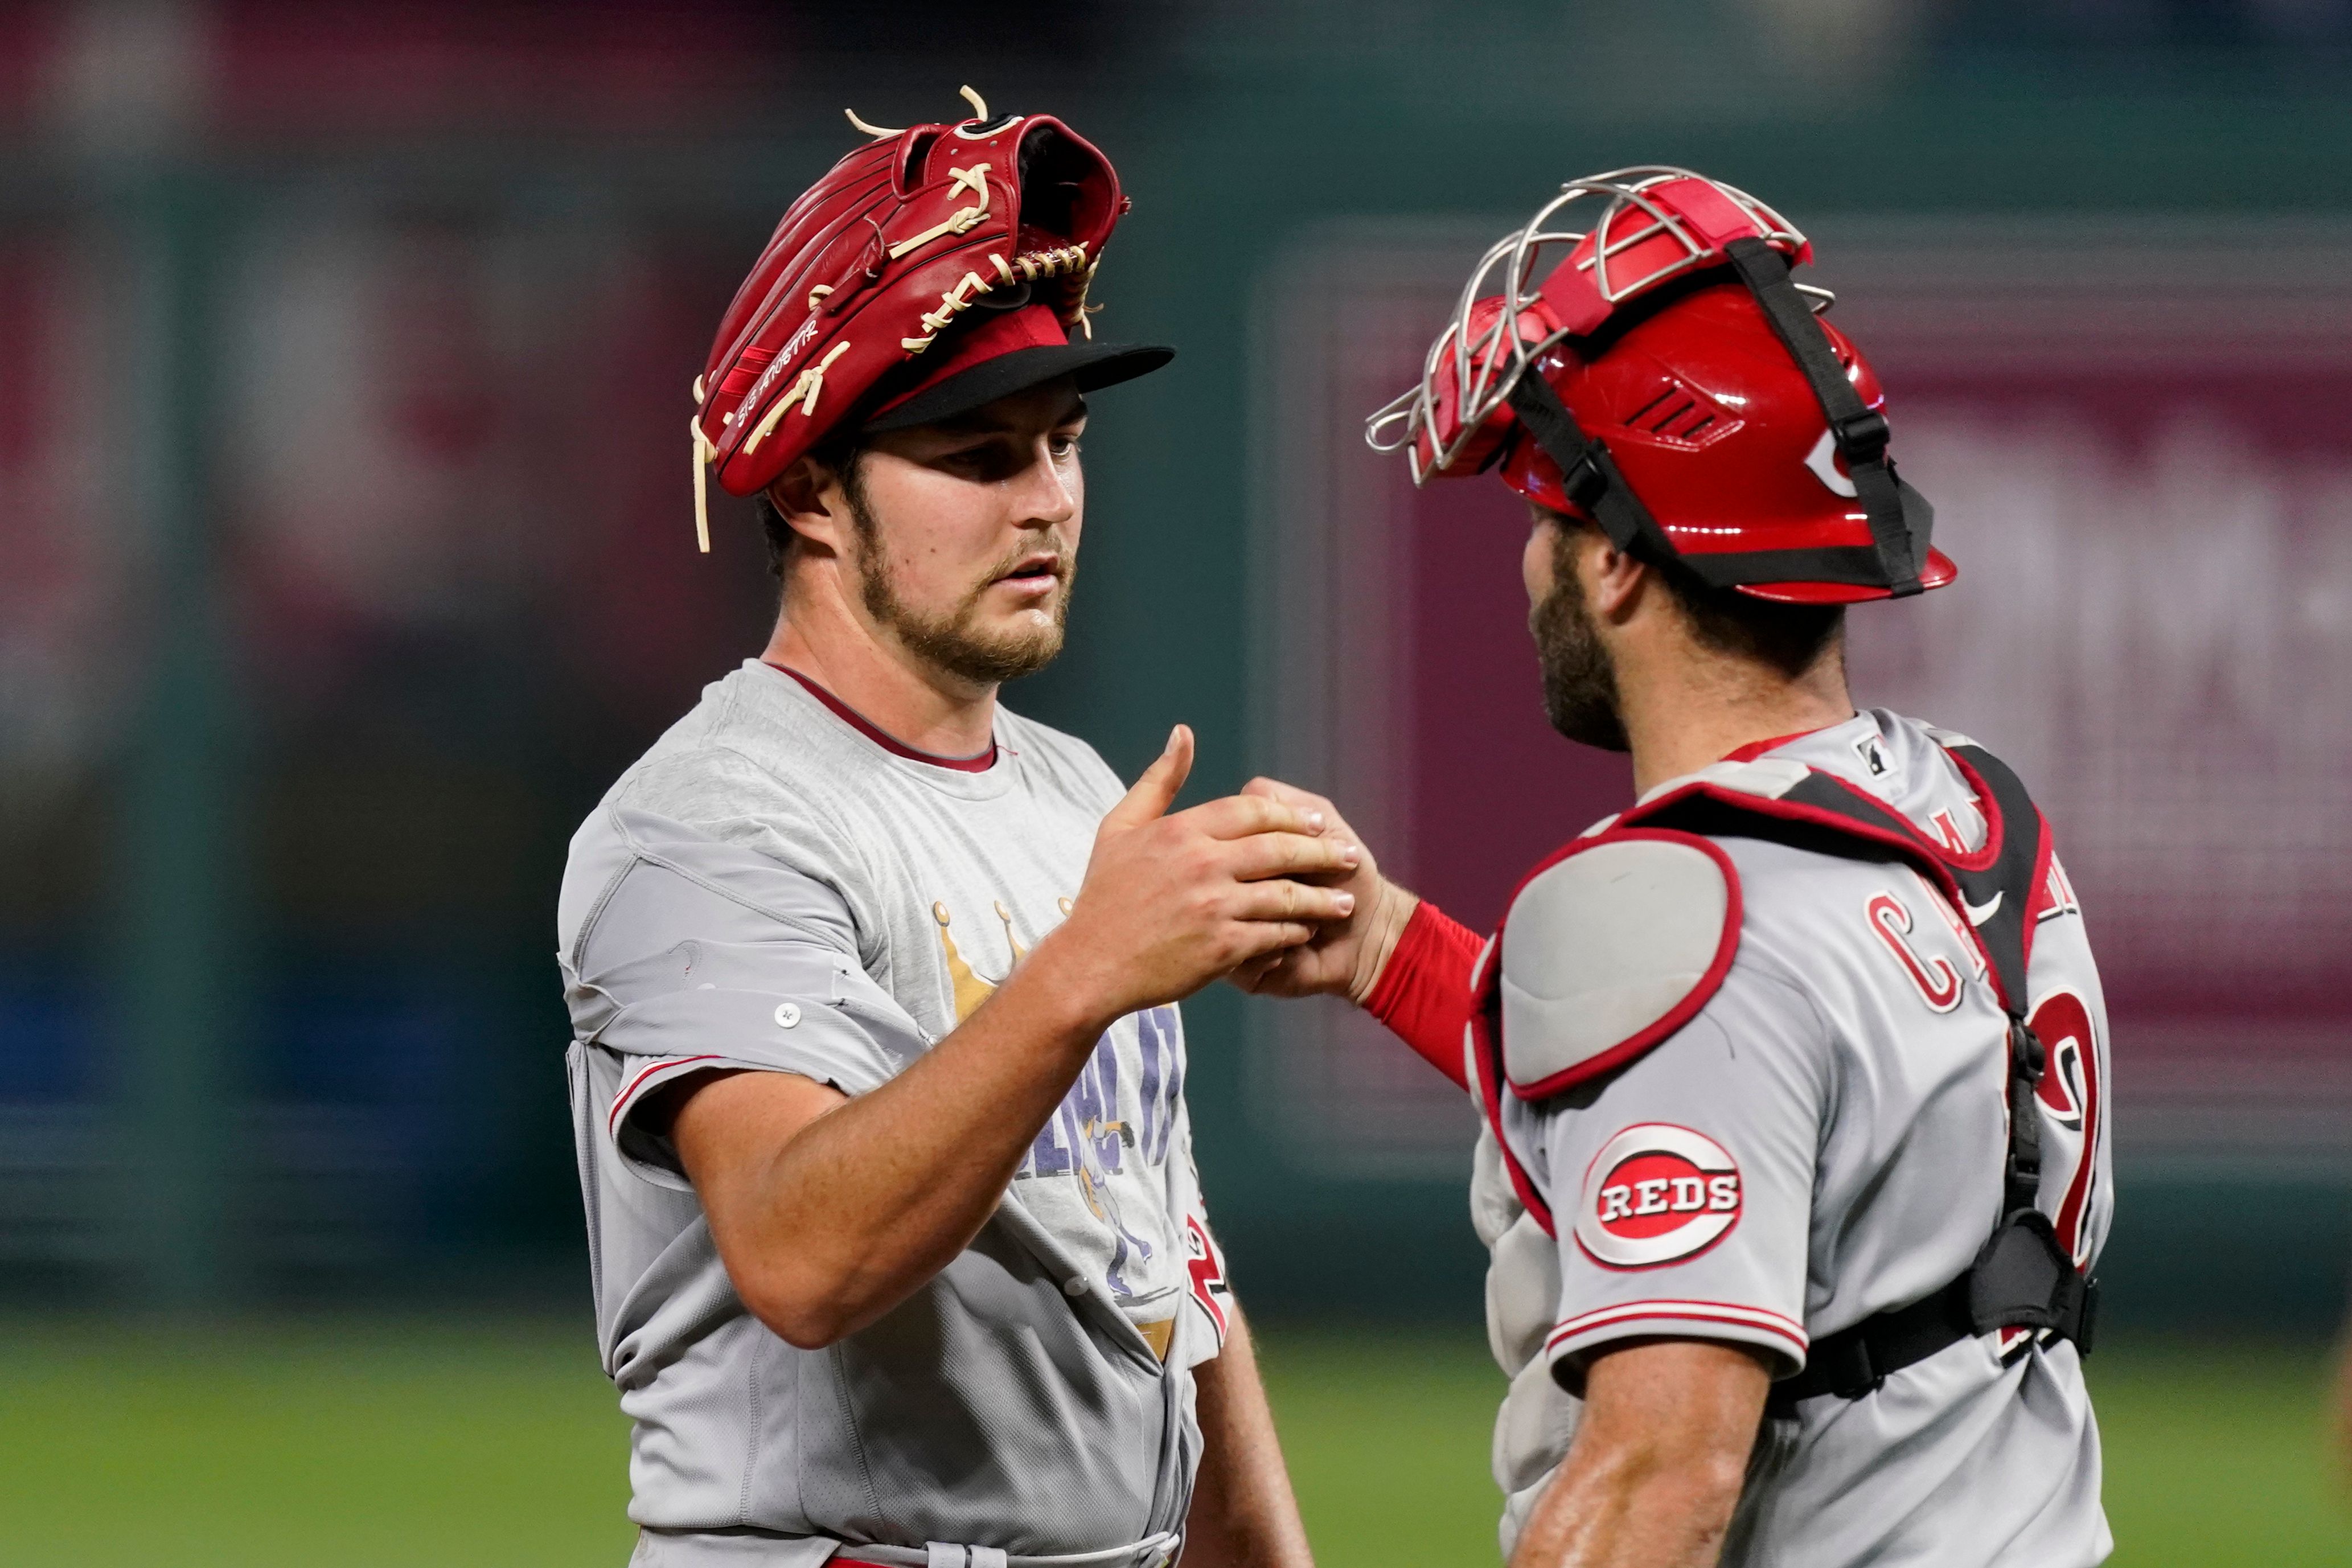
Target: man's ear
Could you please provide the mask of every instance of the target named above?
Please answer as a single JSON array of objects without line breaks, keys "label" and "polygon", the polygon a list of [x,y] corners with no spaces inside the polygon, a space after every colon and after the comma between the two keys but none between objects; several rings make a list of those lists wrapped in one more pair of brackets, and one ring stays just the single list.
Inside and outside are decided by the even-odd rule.
[{"label": "man's ear", "polygon": [[1635,611],[1643,586],[1656,575],[1643,562],[1619,549],[1595,528],[1586,531],[1579,553],[1588,601],[1597,615],[1612,621],[1622,621]]},{"label": "man's ear", "polygon": [[844,543],[842,530],[848,521],[846,504],[838,479],[829,468],[805,453],[793,460],[767,489],[766,496],[793,531],[806,539],[840,551]]}]

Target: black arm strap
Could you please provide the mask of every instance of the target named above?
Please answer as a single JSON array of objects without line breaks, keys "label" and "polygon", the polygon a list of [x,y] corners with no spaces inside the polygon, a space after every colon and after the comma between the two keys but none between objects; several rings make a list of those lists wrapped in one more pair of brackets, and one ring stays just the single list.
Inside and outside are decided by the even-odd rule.
[{"label": "black arm strap", "polygon": [[1874,1391],[1890,1374],[1975,1334],[1969,1300],[1970,1276],[1963,1275],[1931,1295],[1907,1306],[1879,1313],[1847,1330],[1813,1341],[1809,1349],[1803,1368],[1793,1376],[1773,1384],[1767,1406],[1775,1415],[1790,1415],[1799,1402],[1828,1394],[1853,1400]]},{"label": "black arm strap", "polygon": [[1806,377],[1825,415],[1832,438],[1868,517],[1883,581],[1895,598],[1921,593],[1920,570],[1926,560],[1925,538],[1915,540],[1904,491],[1886,452],[1889,425],[1883,415],[1864,405],[1806,300],[1790,280],[1789,258],[1759,237],[1732,240],[1725,248],[1731,264],[1754,296],[1774,331]]}]

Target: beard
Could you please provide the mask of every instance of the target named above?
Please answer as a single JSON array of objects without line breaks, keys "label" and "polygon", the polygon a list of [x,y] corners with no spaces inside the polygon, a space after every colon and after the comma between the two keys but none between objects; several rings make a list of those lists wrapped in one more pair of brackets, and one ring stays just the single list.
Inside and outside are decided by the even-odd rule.
[{"label": "beard", "polygon": [[[998,563],[949,611],[932,615],[906,604],[887,552],[880,545],[878,526],[853,472],[844,489],[855,534],[854,562],[861,581],[861,600],[868,614],[924,661],[972,684],[995,685],[1040,671],[1061,652],[1075,583],[1075,557],[1056,531],[1049,531],[1041,542],[1028,542]],[[982,630],[979,625],[982,597],[998,578],[1043,547],[1055,551],[1060,587],[1048,624],[1024,616],[1023,625],[1008,630]]]},{"label": "beard", "polygon": [[1630,750],[1612,665],[1597,632],[1576,571],[1568,530],[1557,528],[1554,547],[1554,587],[1530,613],[1529,626],[1538,649],[1547,717],[1553,729],[1571,741],[1620,753]]}]

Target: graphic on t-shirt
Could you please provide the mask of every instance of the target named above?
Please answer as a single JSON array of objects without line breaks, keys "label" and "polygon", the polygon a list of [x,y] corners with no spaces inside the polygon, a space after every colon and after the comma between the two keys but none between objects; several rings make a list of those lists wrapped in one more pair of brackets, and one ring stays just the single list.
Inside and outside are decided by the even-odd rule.
[{"label": "graphic on t-shirt", "polygon": [[[1130,1260],[1148,1262],[1155,1255],[1150,1244],[1125,1225],[1110,1175],[1124,1170],[1127,1151],[1139,1149],[1148,1164],[1164,1158],[1181,1075],[1174,1069],[1175,1014],[1164,1006],[1134,1016],[1143,1069],[1139,1099],[1141,1130],[1122,1114],[1122,1064],[1112,1033],[1103,1034],[1057,1110],[1040,1131],[1015,1175],[1015,1181],[1063,1174],[1074,1176],[1087,1211],[1112,1233],[1115,1252],[1105,1278],[1115,1296],[1131,1298],[1140,1294],[1123,1275]],[[952,913],[944,900],[932,903],[952,991],[958,1025],[969,1019],[1003,982],[981,976],[954,942]],[[1002,925],[1008,954],[1005,974],[1025,956],[1010,910],[999,900],[992,907]]]},{"label": "graphic on t-shirt", "polygon": [[[951,915],[944,900],[934,900],[931,910],[939,929],[951,985],[955,1020],[959,1026],[967,1021],[992,994],[998,983],[983,980],[974,972],[960,952],[951,933]],[[1007,924],[1007,944],[1013,945],[1009,919]],[[1016,963],[1020,953],[1016,944],[1013,957]]]}]

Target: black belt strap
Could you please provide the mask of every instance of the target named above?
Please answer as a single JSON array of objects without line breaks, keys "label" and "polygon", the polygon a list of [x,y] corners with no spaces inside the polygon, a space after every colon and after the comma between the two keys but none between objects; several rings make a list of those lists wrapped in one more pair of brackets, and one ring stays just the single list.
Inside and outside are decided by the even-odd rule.
[{"label": "black belt strap", "polygon": [[1873,1392],[1891,1374],[1975,1334],[1969,1303],[1969,1278],[1964,1274],[1934,1294],[1909,1306],[1873,1316],[1845,1330],[1812,1342],[1802,1372],[1772,1385],[1768,1405],[1775,1415],[1790,1414],[1797,1402],[1828,1394],[1853,1400]]}]

